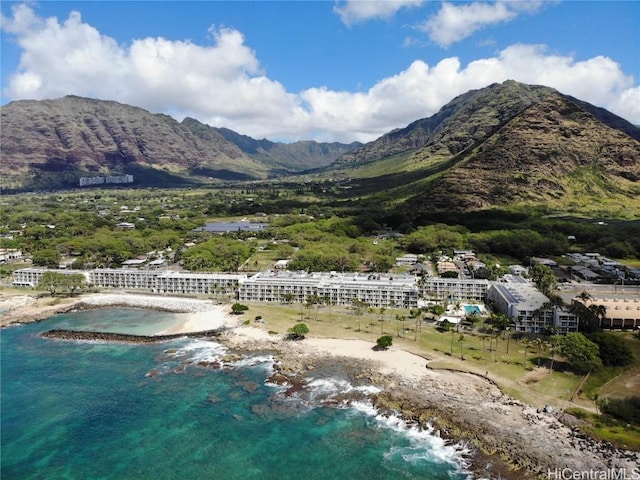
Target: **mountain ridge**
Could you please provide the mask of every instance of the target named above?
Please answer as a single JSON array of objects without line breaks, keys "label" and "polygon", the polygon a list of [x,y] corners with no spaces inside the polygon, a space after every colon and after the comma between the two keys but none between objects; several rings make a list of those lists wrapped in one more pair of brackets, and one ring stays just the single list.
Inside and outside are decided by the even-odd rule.
[{"label": "mountain ridge", "polygon": [[55,181],[63,187],[77,186],[77,174],[136,173],[164,186],[200,185],[217,181],[250,180],[275,181],[277,177],[306,172],[306,180],[349,182],[349,188],[336,190],[341,198],[358,199],[359,204],[410,212],[417,216],[446,211],[468,211],[524,205],[552,206],[562,211],[597,210],[599,205],[614,209],[637,208],[640,217],[640,162],[640,129],[610,112],[544,86],[523,84],[510,80],[458,95],[431,117],[416,120],[403,128],[395,129],[366,144],[319,143],[302,141],[289,144],[254,139],[225,128],[214,128],[188,117],[179,123],[172,118],[115,102],[68,97],[59,100],[16,102],[20,115],[14,115],[12,104],[2,107],[2,147],[3,167],[8,167],[9,182],[14,174],[34,175],[41,180],[30,188],[45,188]]},{"label": "mountain ridge", "polygon": [[[2,130],[1,143],[3,173],[2,188],[6,191],[35,190],[78,187],[79,177],[88,176],[134,174],[137,186],[194,185],[218,181],[259,180],[327,165],[341,154],[359,145],[321,144],[314,142],[297,142],[291,146],[267,141],[263,149],[254,156],[223,136],[218,129],[188,118],[180,122],[165,114],[153,114],[141,108],[110,100],[99,100],[70,95],[59,99],[47,100],[21,100],[10,103],[0,108]],[[231,131],[227,129],[222,132],[229,136]]]}]

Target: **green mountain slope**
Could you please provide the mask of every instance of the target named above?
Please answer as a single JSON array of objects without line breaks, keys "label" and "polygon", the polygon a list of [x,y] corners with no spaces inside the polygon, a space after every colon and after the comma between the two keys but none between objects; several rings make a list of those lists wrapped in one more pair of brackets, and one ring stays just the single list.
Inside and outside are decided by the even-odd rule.
[{"label": "green mountain slope", "polygon": [[457,212],[502,208],[536,208],[584,214],[608,212],[626,218],[640,215],[640,129],[609,112],[545,87],[531,86],[509,81],[459,96],[432,117],[414,122],[404,129],[392,132],[339,159],[333,172],[352,180],[348,194],[364,198],[372,204],[380,204],[419,216],[448,211]]}]

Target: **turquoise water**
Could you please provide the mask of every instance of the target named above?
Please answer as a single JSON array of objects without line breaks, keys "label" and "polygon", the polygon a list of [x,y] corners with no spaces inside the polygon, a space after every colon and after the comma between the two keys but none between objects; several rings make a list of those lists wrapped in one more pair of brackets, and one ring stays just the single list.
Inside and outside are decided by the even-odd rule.
[{"label": "turquoise water", "polygon": [[373,391],[375,387],[351,385],[337,367],[329,376],[317,375],[302,392],[287,396],[282,387],[271,386],[264,381],[272,371],[273,360],[269,355],[257,356],[220,370],[205,365],[223,356],[225,348],[217,343],[190,338],[150,345],[66,341],[40,338],[39,333],[52,328],[94,329],[98,325],[113,330],[122,321],[125,329],[149,328],[146,324],[167,321],[167,315],[136,310],[111,309],[56,316],[48,321],[3,329],[1,339],[1,479],[143,479],[390,479],[456,480],[470,477],[464,470],[462,449],[445,445],[441,439],[425,431],[407,427],[398,418],[381,418],[365,399],[337,408],[323,404],[344,390]]},{"label": "turquoise water", "polygon": [[481,309],[478,306],[474,305],[465,305],[464,308],[465,312],[469,315],[474,314],[481,315],[482,313]]}]

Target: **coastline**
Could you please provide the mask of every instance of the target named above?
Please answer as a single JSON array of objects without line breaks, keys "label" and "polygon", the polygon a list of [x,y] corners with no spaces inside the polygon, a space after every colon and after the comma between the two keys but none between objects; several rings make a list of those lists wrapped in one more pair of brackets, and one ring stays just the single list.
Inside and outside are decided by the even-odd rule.
[{"label": "coastline", "polygon": [[562,411],[546,413],[506,395],[490,380],[474,374],[448,370],[436,370],[429,368],[427,359],[394,347],[386,351],[374,351],[372,343],[361,340],[335,339],[308,337],[300,341],[286,341],[282,335],[270,335],[259,327],[240,326],[226,331],[216,340],[239,352],[272,350],[280,362],[279,373],[299,384],[316,369],[316,365],[329,359],[353,367],[355,377],[382,387],[382,391],[374,397],[374,405],[383,413],[396,413],[409,422],[425,426],[433,425],[442,437],[454,443],[463,442],[473,445],[477,450],[472,461],[472,471],[481,478],[526,479],[547,478],[549,472],[566,470],[571,472],[625,470],[632,473],[640,463],[640,452],[625,451],[581,435],[577,430],[567,425],[567,419]]},{"label": "coastline", "polygon": [[[545,413],[503,394],[496,384],[488,379],[470,373],[429,369],[429,360],[396,347],[383,351],[373,351],[373,343],[361,340],[308,337],[300,341],[286,341],[284,335],[271,335],[262,327],[242,325],[239,318],[224,312],[224,308],[209,301],[187,298],[109,293],[85,295],[58,303],[49,298],[36,298],[26,295],[12,297],[12,307],[0,317],[3,327],[13,323],[25,323],[42,320],[55,314],[78,310],[111,307],[133,307],[182,313],[183,317],[173,327],[155,333],[158,337],[210,331],[220,328],[215,338],[239,355],[266,351],[273,352],[277,362],[277,373],[286,381],[299,385],[321,365],[333,362],[348,366],[354,378],[382,388],[381,392],[374,396],[374,405],[384,414],[396,413],[409,422],[424,426],[432,424],[442,437],[453,443],[462,442],[474,446],[472,472],[482,478],[509,478],[521,480],[532,478],[546,478],[549,471],[568,469],[575,472],[620,469],[631,471],[640,464],[640,452],[628,452],[582,436],[577,430],[567,426],[561,411]],[[8,304],[2,295],[1,308]]]}]

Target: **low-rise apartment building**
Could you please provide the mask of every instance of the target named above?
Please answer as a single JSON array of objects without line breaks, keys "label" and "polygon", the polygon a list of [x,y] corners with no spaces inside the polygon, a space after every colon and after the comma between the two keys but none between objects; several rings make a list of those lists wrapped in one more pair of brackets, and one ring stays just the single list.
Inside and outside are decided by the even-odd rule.
[{"label": "low-rise apartment building", "polygon": [[418,292],[416,285],[416,277],[408,275],[395,276],[386,274],[362,274],[352,273],[346,274],[317,272],[313,273],[284,271],[278,272],[266,270],[240,282],[239,293],[239,301],[245,301],[284,302],[288,301],[297,302],[304,302],[312,296],[324,299],[334,305],[351,305],[355,299],[377,308],[384,307],[413,308],[417,306]]},{"label": "low-rise apartment building", "polygon": [[585,301],[580,300],[585,306],[600,305],[605,307],[606,313],[600,323],[601,328],[618,329],[635,329],[640,328],[640,297],[621,294],[619,295],[614,294],[605,296],[592,295],[591,298]]},{"label": "low-rise apartment building", "polygon": [[490,284],[488,280],[482,279],[466,279],[435,277],[423,278],[419,283],[419,292],[422,298],[429,299],[442,299],[465,300],[480,302],[485,302]]},{"label": "low-rise apartment building", "polygon": [[518,276],[510,275],[505,275],[502,282],[496,282],[492,284],[487,293],[487,300],[493,302],[496,310],[507,315],[512,322],[516,332],[520,332],[544,334],[553,331],[560,333],[578,331],[578,318],[566,309],[552,306],[549,298],[539,291],[534,284]]},{"label": "low-rise apartment building", "polygon": [[156,293],[177,294],[186,294],[190,293],[203,294],[231,293],[236,291],[241,280],[246,279],[246,274],[175,272],[171,271],[133,269],[96,269],[84,271],[61,269],[50,269],[33,267],[14,271],[13,285],[19,287],[37,287],[41,277],[47,270],[65,274],[84,274],[88,285],[101,288],[113,288],[130,290],[144,290]]}]

